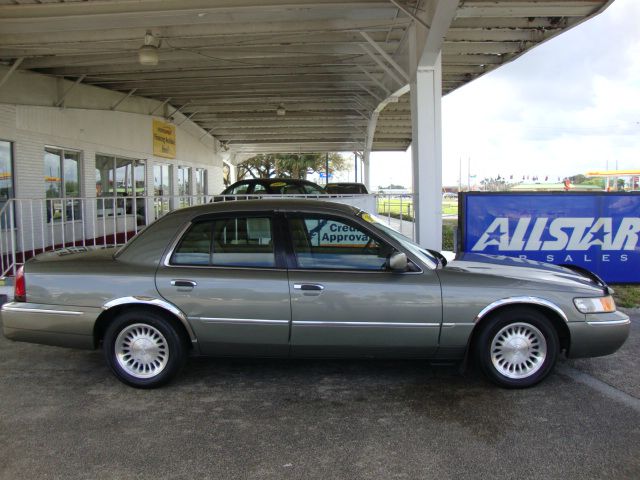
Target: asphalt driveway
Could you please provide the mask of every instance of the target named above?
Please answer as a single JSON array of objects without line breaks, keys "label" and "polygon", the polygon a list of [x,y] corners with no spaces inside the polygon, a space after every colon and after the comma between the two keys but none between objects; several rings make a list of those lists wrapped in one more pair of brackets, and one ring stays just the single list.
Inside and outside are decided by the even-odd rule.
[{"label": "asphalt driveway", "polygon": [[418,361],[281,361],[191,360],[180,379],[166,388],[153,391],[136,390],[120,384],[106,369],[100,352],[76,351],[0,340],[0,479],[72,478],[103,479],[147,478],[322,479],[514,478],[613,479],[640,479],[640,314],[634,312],[631,339],[617,355],[599,359],[563,361],[556,373],[540,386],[522,392],[497,389],[475,374],[460,376],[454,367],[435,367]]}]

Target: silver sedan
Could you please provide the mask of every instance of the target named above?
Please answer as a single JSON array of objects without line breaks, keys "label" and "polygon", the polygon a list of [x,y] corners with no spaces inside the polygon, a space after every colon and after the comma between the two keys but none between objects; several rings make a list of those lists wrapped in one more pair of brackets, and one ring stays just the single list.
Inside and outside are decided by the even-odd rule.
[{"label": "silver sedan", "polygon": [[560,353],[574,358],[612,354],[625,342],[629,332],[629,317],[617,311],[608,286],[589,271],[509,258],[470,254],[449,261],[438,252],[426,250],[378,221],[374,216],[345,205],[319,201],[261,200],[218,203],[178,210],[158,220],[121,248],[47,253],[28,261],[16,278],[15,300],[2,308],[4,333],[9,339],[69,347],[103,348],[107,364],[120,380],[135,387],[148,388],[165,384],[180,371],[189,355],[286,357],[400,357],[472,362],[491,380],[504,387],[527,387],[538,383],[551,372]]}]

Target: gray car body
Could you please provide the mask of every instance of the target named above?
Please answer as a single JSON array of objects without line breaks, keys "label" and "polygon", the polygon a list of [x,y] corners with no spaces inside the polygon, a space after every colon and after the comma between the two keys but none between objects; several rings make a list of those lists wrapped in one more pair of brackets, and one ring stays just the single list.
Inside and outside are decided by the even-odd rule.
[{"label": "gray car body", "polygon": [[[580,314],[573,302],[574,298],[605,296],[604,287],[588,277],[562,267],[524,260],[478,255],[460,257],[445,266],[427,263],[392,237],[361,218],[353,207],[329,202],[285,200],[260,200],[218,203],[178,210],[156,221],[118,252],[114,249],[101,249],[82,252],[56,252],[39,255],[26,263],[27,302],[12,302],[2,306],[3,332],[9,339],[75,348],[97,348],[108,323],[124,309],[141,308],[162,312],[189,341],[195,354],[230,356],[426,357],[440,359],[463,359],[473,338],[493,313],[521,304],[542,311],[557,329],[563,350],[570,358],[613,354],[625,341],[629,332],[629,318],[622,313]],[[390,271],[362,272],[331,270],[306,270],[284,266],[268,269],[171,266],[166,259],[185,230],[196,217],[240,212],[329,214],[359,225],[407,256],[418,269],[401,273]],[[294,282],[318,282],[326,287],[320,294],[295,290]],[[183,289],[171,287],[172,279],[195,278],[198,287]]]}]

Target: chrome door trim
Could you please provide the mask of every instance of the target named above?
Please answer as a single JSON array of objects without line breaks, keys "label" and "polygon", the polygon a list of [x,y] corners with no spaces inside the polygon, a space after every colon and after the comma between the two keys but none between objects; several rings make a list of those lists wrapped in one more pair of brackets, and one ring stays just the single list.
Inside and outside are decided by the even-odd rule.
[{"label": "chrome door trim", "polygon": [[530,304],[542,306],[549,308],[559,315],[564,321],[568,323],[568,317],[561,308],[552,302],[541,298],[529,296],[521,296],[517,297],[511,297],[505,298],[495,301],[481,310],[475,318],[474,323],[478,323],[481,319],[494,310],[504,305],[519,304],[525,305]]},{"label": "chrome door trim", "polygon": [[58,310],[35,308],[24,308],[16,307],[7,304],[2,307],[3,312],[4,311],[32,313],[54,314],[72,316],[82,315],[85,313],[81,311]]},{"label": "chrome door trim", "polygon": [[429,327],[440,327],[441,323],[429,323],[407,322],[368,322],[346,321],[338,321],[334,322],[328,321],[302,321],[300,320],[292,322],[294,326],[327,326],[344,327],[342,326],[351,327],[353,326],[358,327],[410,327],[420,328]]},{"label": "chrome door trim", "polygon": [[256,319],[234,318],[194,317],[188,317],[192,320],[201,321],[206,323],[219,324],[264,324],[287,325],[290,323],[289,320],[269,319]]},{"label": "chrome door trim", "polygon": [[390,270],[375,270],[353,269],[323,268],[318,268],[314,269],[310,268],[292,268],[291,271],[308,273],[342,273],[365,274],[392,275],[420,275],[424,273],[424,270],[417,263],[410,259],[411,261],[419,270],[414,272],[409,271],[403,272],[394,272]]}]

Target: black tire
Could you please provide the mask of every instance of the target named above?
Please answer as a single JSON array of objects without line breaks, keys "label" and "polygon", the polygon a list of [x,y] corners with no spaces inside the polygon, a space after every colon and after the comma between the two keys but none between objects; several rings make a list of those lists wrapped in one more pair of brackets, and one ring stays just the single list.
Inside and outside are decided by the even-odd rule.
[{"label": "black tire", "polygon": [[103,346],[106,362],[118,379],[124,383],[133,387],[147,389],[159,387],[167,383],[179,373],[186,363],[187,357],[187,345],[185,340],[171,323],[162,315],[152,311],[136,309],[123,312],[113,319],[106,330],[104,337]]},{"label": "black tire", "polygon": [[[553,370],[559,354],[559,342],[558,333],[549,319],[543,314],[533,308],[517,307],[498,312],[484,324],[475,341],[474,348],[476,360],[483,374],[491,381],[504,388],[526,388],[538,384]],[[514,354],[510,346],[523,346],[519,354]],[[503,344],[506,348],[502,349]]]}]

